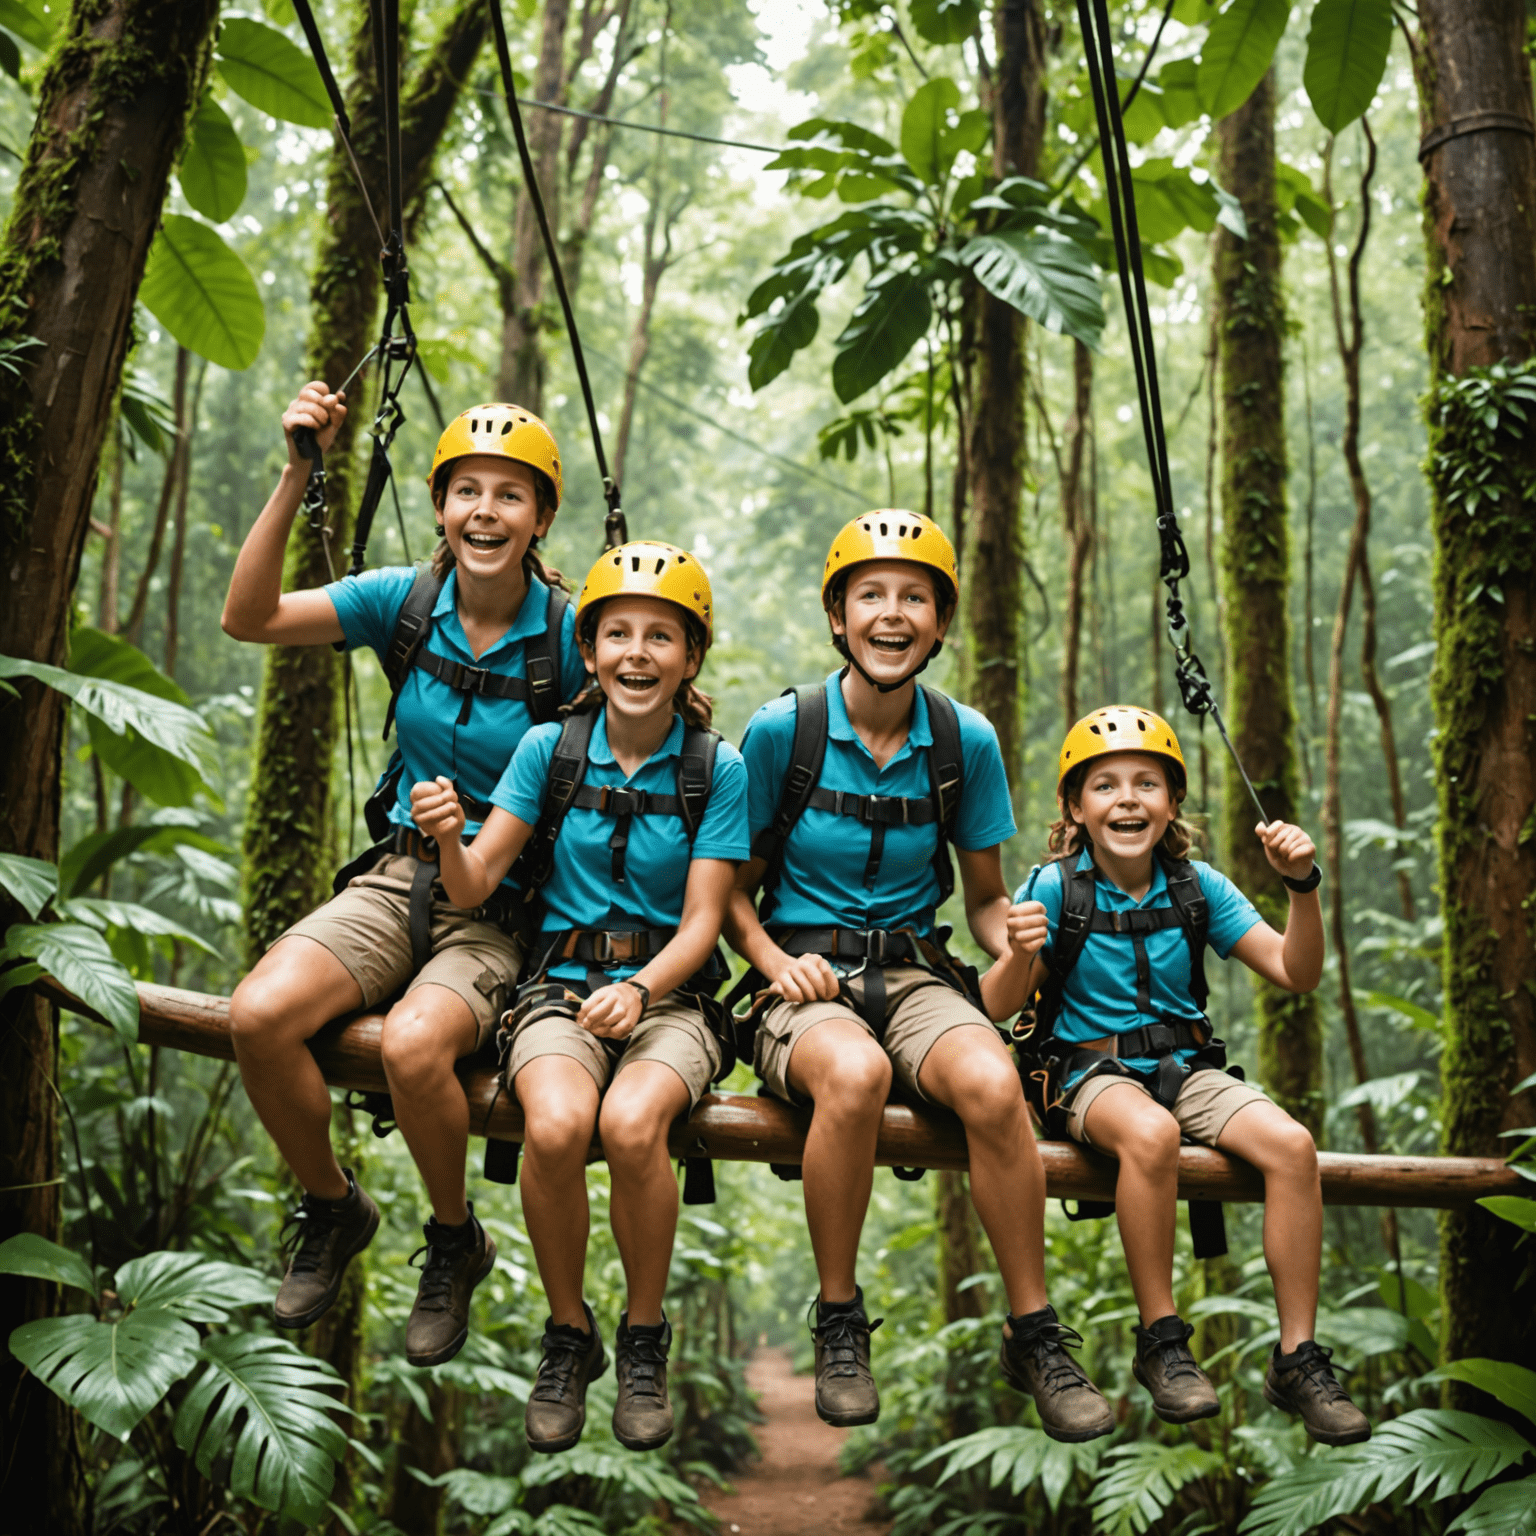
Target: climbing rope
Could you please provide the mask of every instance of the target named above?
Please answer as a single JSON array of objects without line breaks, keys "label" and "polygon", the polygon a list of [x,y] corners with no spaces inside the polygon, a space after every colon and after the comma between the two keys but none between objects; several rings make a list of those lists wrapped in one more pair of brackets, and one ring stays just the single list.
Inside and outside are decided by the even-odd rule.
[{"label": "climbing rope", "polygon": [[604,449],[595,404],[577,324],[526,137],[516,91],[500,0],[488,0],[503,89],[522,167],[526,192],[533,207],[564,318],[588,418],[590,431],[608,510],[605,521],[605,548],[615,548],[628,541],[627,524],[621,506],[620,489],[610,473]]},{"label": "climbing rope", "polygon": [[1157,375],[1155,346],[1146,289],[1130,162],[1115,71],[1110,23],[1106,0],[1076,0],[1100,138],[1106,192],[1153,489],[1160,549],[1160,577],[1166,589],[1166,626],[1175,661],[1175,677],[1186,712],[1198,718],[1211,717],[1264,824],[1270,821],[1228,732],[1213,687],[1198,656],[1179,584],[1190,576],[1191,563],[1175,509]]}]

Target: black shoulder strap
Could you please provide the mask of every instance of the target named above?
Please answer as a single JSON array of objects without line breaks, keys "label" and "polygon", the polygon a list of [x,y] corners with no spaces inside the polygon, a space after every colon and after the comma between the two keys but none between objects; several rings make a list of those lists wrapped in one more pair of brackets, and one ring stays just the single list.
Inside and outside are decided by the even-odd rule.
[{"label": "black shoulder strap", "polygon": [[393,724],[398,697],[417,654],[430,632],[433,612],[446,578],[435,571],[429,562],[420,566],[398,615],[389,644],[382,659],[382,668],[391,689],[382,736],[387,741]]},{"label": "black shoulder strap", "polygon": [[1068,867],[1076,864],[1078,855],[1060,862],[1062,877],[1062,906],[1057,938],[1036,1008],[1036,1018],[1043,1032],[1049,1034],[1060,1011],[1067,981],[1080,958],[1088,939],[1096,906],[1096,872],[1092,864],[1082,870]]},{"label": "black shoulder strap", "polygon": [[563,620],[569,601],[569,595],[562,587],[550,586],[545,629],[525,640],[525,669],[530,691],[529,709],[535,724],[549,723],[556,719],[561,705],[562,645]]},{"label": "black shoulder strap", "polygon": [[774,893],[781,877],[785,843],[820,779],[828,739],[829,714],[824,684],[801,685],[784,692],[795,696],[796,712],[791,756],[773,821],[759,833],[752,846],[752,856],[766,861],[759,904],[760,919],[766,919],[774,904]]},{"label": "black shoulder strap", "polygon": [[952,701],[943,692],[919,684],[927,705],[932,743],[927,752],[929,775],[937,825],[935,849],[932,862],[939,888],[938,906],[942,906],[954,892],[954,873],[949,850],[962,798],[964,766],[958,714]]},{"label": "black shoulder strap", "polygon": [[585,776],[590,741],[597,717],[597,710],[587,710],[567,717],[550,759],[543,802],[538,823],[513,872],[525,902],[532,902],[552,875],[555,845],[564,819]]},{"label": "black shoulder strap", "polygon": [[1190,956],[1190,989],[1192,1000],[1203,1015],[1206,1011],[1209,989],[1205,969],[1205,950],[1208,938],[1209,910],[1194,865],[1187,860],[1170,858],[1159,851],[1157,857],[1165,872],[1170,899],[1186,938]]},{"label": "black shoulder strap", "polygon": [[685,727],[682,748],[677,767],[677,787],[683,823],[691,846],[695,840],[707,809],[712,788],[717,751],[721,738],[719,732],[699,727]]}]

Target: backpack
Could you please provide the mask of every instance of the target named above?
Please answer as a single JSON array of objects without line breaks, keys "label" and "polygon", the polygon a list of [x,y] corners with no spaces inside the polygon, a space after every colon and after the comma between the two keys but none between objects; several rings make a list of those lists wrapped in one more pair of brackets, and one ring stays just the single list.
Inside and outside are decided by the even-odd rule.
[{"label": "backpack", "polygon": [[864,881],[871,886],[879,869],[886,825],[937,823],[937,838],[932,864],[939,890],[937,906],[942,906],[954,891],[954,872],[949,850],[962,799],[964,766],[958,716],[953,702],[940,691],[918,684],[927,704],[932,744],[926,750],[931,793],[924,797],[861,796],[818,787],[829,734],[829,711],[824,683],[785,690],[796,698],[796,715],[790,762],[773,820],[753,839],[752,856],[766,861],[760,889],[760,918],[765,924],[775,905],[788,837],[806,808],[826,809],[864,821],[871,826],[871,848]]}]

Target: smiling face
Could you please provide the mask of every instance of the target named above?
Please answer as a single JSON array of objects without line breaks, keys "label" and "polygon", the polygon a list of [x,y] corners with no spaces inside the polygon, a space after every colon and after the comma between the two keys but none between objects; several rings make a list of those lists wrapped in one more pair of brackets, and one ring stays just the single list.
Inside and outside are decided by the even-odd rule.
[{"label": "smiling face", "polygon": [[663,710],[670,713],[674,696],[685,681],[697,676],[702,658],[689,642],[683,611],[669,600],[623,594],[606,600],[598,613],[591,643],[583,639],[580,646],[588,671],[594,675],[611,708],[637,720]]},{"label": "smiling face", "polygon": [[450,470],[440,515],[446,541],[463,575],[487,581],[519,571],[533,537],[545,534],[554,518],[554,508],[540,509],[535,472],[530,466],[493,455],[472,455],[456,460]]},{"label": "smiling face", "polygon": [[834,603],[830,618],[834,633],[844,636],[855,659],[874,681],[896,683],[910,675],[948,629],[949,614],[941,618],[933,575],[923,566],[902,559],[863,562],[852,569],[840,600]]},{"label": "smiling face", "polygon": [[1168,771],[1162,759],[1152,754],[1130,752],[1109,754],[1090,763],[1078,796],[1067,800],[1067,814],[1086,831],[1094,846],[1121,860],[1137,860],[1151,854],[1178,813],[1178,802],[1170,791]]}]

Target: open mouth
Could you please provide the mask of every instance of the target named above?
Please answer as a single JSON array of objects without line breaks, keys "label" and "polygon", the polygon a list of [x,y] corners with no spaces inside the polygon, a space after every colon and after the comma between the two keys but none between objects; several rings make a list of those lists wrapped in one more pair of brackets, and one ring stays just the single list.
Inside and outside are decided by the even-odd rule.
[{"label": "open mouth", "polygon": [[637,693],[644,693],[652,690],[658,686],[660,681],[659,677],[639,674],[619,674],[616,679],[620,686],[626,690]]},{"label": "open mouth", "polygon": [[904,652],[910,648],[913,642],[911,636],[887,635],[870,636],[869,642],[873,649],[895,655]]},{"label": "open mouth", "polygon": [[472,532],[464,535],[464,543],[469,547],[480,552],[494,552],[509,542],[505,535],[480,532]]},{"label": "open mouth", "polygon": [[1149,825],[1148,820],[1127,818],[1114,820],[1108,823],[1109,830],[1118,834],[1132,836],[1136,835],[1144,831]]}]

